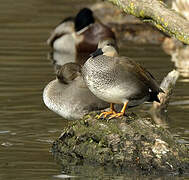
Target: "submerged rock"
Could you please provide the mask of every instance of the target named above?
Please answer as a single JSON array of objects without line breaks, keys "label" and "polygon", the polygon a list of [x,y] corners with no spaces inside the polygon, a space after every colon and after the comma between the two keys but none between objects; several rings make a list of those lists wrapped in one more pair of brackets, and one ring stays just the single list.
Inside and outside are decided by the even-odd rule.
[{"label": "submerged rock", "polygon": [[96,112],[92,112],[81,120],[73,122],[68,128],[64,130],[60,137],[53,143],[52,151],[55,156],[63,162],[64,166],[68,166],[74,162],[74,164],[87,163],[97,164],[109,167],[116,167],[124,170],[132,170],[148,174],[172,173],[172,172],[180,174],[189,170],[189,161],[188,150],[185,145],[178,144],[169,131],[157,125],[149,118],[142,118],[132,113],[118,119],[112,119],[108,121],[105,119],[95,119]]}]

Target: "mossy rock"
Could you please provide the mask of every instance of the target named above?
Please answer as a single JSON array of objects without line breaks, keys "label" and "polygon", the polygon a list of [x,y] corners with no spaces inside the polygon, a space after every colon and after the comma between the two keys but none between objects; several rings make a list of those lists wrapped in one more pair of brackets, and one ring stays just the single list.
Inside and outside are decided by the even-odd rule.
[{"label": "mossy rock", "polygon": [[188,148],[184,145],[179,144],[171,134],[169,131],[157,125],[149,118],[142,118],[132,113],[129,114],[121,118],[113,119],[108,121],[105,119],[95,119],[96,112],[92,112],[81,120],[73,122],[68,128],[64,130],[60,137],[53,144],[52,151],[55,156],[62,160],[62,164],[69,166],[70,161],[76,165],[79,163],[89,163],[93,164],[96,163],[100,165],[115,167],[125,170],[132,170],[146,174],[175,173],[180,174],[189,170],[189,163]]}]

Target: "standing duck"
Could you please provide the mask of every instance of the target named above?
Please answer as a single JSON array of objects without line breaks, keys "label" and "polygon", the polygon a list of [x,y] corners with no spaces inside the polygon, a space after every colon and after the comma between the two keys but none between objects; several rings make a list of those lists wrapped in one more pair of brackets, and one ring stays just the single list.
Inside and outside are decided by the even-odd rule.
[{"label": "standing duck", "polygon": [[[91,57],[87,60],[82,69],[82,73],[84,80],[91,92],[99,98],[110,103],[110,111],[101,113],[99,117],[104,116],[110,115],[109,119],[116,117],[120,117],[124,115],[127,106],[133,107],[141,104],[146,101],[151,102],[155,101],[160,102],[157,96],[159,92],[163,92],[152,75],[144,68],[134,61],[126,57],[118,57],[115,42],[112,40],[106,40],[104,41],[100,41],[98,47],[97,51],[91,54]],[[114,108],[114,104],[123,104],[123,107],[120,113],[115,112]]]},{"label": "standing duck", "polygon": [[53,49],[52,58],[55,64],[62,65],[69,62],[77,62],[77,63],[82,65],[86,61],[89,56],[89,54],[95,51],[97,47],[99,40],[106,38],[111,38],[115,39],[115,36],[112,30],[108,27],[99,21],[98,19],[94,18],[93,13],[90,9],[86,8],[82,8],[78,13],[75,18],[69,17],[71,18],[66,18],[63,22],[58,25],[52,33],[47,42],[48,45],[51,45],[52,49]]},{"label": "standing duck", "polygon": [[43,92],[43,100],[46,106],[51,110],[55,112],[66,119],[70,120],[79,119],[83,117],[83,116],[91,111],[95,110],[99,110],[107,108],[110,105],[102,100],[101,100],[92,94],[85,84],[81,75],[81,66],[75,63],[67,63],[61,67],[57,73],[57,79],[54,80],[49,83],[45,88]]}]

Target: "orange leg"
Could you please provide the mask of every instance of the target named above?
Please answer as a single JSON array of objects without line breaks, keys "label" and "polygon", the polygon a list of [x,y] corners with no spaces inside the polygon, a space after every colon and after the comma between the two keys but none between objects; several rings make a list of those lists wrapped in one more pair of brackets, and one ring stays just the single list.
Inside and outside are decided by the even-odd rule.
[{"label": "orange leg", "polygon": [[124,103],[124,105],[121,111],[122,112],[116,113],[115,113],[108,118],[109,119],[111,119],[115,117],[120,117],[124,115],[126,108],[128,104],[128,102]]},{"label": "orange leg", "polygon": [[105,119],[107,116],[107,115],[113,114],[117,114],[116,113],[114,109],[114,104],[112,103],[110,103],[110,111],[106,112],[102,112],[98,117],[98,119],[102,117],[103,115]]}]

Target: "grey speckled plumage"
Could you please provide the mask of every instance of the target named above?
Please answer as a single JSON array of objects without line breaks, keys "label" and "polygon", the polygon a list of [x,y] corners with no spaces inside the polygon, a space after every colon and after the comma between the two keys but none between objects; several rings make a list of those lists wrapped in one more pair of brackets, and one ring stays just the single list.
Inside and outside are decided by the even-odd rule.
[{"label": "grey speckled plumage", "polygon": [[90,111],[103,109],[108,107],[108,103],[103,101],[92,94],[91,92],[86,86],[80,74],[80,70],[79,66],[74,63],[68,63],[61,67],[57,75],[58,78],[50,82],[45,88],[43,92],[43,100],[46,106],[51,110],[55,112],[66,119],[71,120],[78,119],[82,118],[85,114],[89,113]]},{"label": "grey speckled plumage", "polygon": [[135,106],[140,104],[146,101],[159,101],[157,96],[159,92],[162,92],[153,76],[146,70],[142,66],[126,57],[112,57],[105,55],[112,51],[116,51],[112,44],[107,42],[107,43],[100,42],[101,46],[100,51],[101,49],[102,54],[97,55],[97,53],[92,54],[92,56],[87,60],[82,69],[82,74],[86,83],[89,88],[95,95],[101,99],[110,103],[126,104],[129,106]]}]

